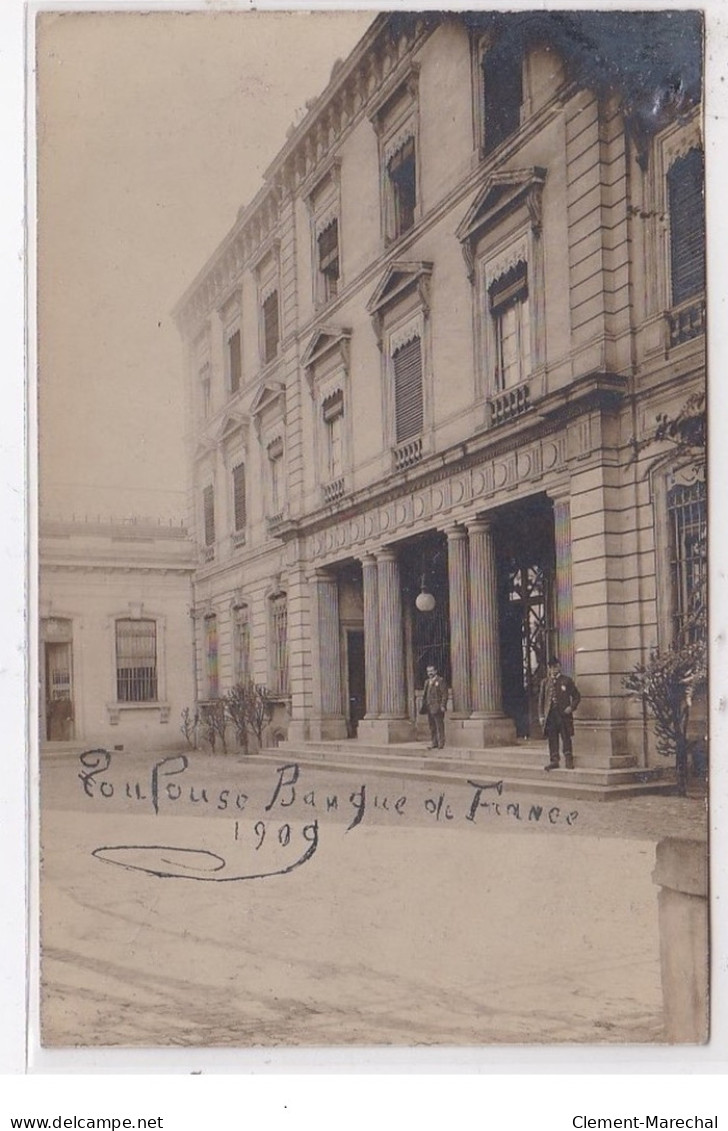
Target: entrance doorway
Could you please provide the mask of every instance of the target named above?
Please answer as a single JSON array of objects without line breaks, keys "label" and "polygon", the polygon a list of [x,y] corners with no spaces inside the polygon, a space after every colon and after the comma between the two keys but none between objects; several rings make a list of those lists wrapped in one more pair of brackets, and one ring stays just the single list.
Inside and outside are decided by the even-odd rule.
[{"label": "entrance doorway", "polygon": [[347,686],[348,690],[347,709],[347,730],[350,737],[356,737],[359,722],[366,713],[365,654],[363,629],[346,629],[347,666]]},{"label": "entrance doorway", "polygon": [[41,697],[43,712],[42,732],[47,741],[71,741],[74,737],[74,702],[72,678],[72,657],[71,622],[63,620],[48,621],[42,623],[43,641],[42,689]]},{"label": "entrance doorway", "polygon": [[508,508],[498,515],[496,540],[498,559],[500,636],[504,712],[513,718],[518,737],[535,737],[538,732],[538,695],[541,681],[545,675],[549,653],[554,650],[556,642],[554,588],[555,562],[553,508],[545,495]]}]

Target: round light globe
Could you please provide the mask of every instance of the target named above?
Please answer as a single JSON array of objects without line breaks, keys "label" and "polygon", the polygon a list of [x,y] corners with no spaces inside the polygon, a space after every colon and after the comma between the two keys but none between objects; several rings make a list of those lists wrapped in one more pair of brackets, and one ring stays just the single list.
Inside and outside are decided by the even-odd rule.
[{"label": "round light globe", "polygon": [[435,597],[430,593],[423,590],[418,595],[415,602],[417,609],[422,612],[430,612],[435,608],[436,602]]}]

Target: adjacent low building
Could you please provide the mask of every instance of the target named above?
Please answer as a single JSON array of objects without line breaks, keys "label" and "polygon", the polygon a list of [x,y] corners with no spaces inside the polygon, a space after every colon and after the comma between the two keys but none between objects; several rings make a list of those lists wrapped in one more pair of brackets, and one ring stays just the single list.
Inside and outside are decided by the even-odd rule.
[{"label": "adjacent low building", "polygon": [[[705,386],[705,272],[700,84],[701,30],[699,13],[382,13],[285,141],[258,193],[182,298],[176,313],[187,347],[188,444],[191,463],[190,527],[197,540],[194,599],[197,694],[203,702],[250,674],[275,700],[272,736],[307,741],[347,737],[386,745],[413,737],[426,665],[434,661],[452,688],[446,742],[463,748],[503,745],[536,733],[537,688],[549,654],[556,653],[583,693],[577,724],[578,761],[604,770],[656,761],[643,711],[624,694],[623,677],[651,651],[678,638],[705,570],[706,489],[700,468],[666,444],[642,451],[660,413],[673,414]],[[630,43],[651,42],[652,73],[629,72]]]},{"label": "adjacent low building", "polygon": [[40,584],[39,601],[39,727],[41,752],[101,747],[119,750],[178,748],[184,741],[180,732],[180,713],[195,704],[190,618],[194,549],[184,527],[139,520],[126,522],[48,521],[41,524],[39,543]]}]

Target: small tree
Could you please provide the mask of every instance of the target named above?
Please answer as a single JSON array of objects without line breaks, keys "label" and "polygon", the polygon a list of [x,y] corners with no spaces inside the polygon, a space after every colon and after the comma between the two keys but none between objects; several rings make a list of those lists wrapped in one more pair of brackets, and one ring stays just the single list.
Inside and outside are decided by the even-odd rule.
[{"label": "small tree", "polygon": [[188,706],[181,713],[180,731],[184,736],[189,746],[194,749],[197,749],[200,720],[199,712],[196,710],[192,712]]},{"label": "small tree", "polygon": [[623,681],[626,689],[634,695],[641,697],[654,719],[657,750],[662,756],[675,759],[677,792],[681,797],[687,794],[689,747],[687,733],[691,704],[696,689],[705,683],[707,677],[705,645],[702,641],[661,650],[653,650],[647,664],[638,664]]},{"label": "small tree", "polygon": [[245,753],[249,753],[249,740],[251,732],[257,739],[258,748],[262,745],[262,733],[272,715],[272,704],[266,687],[255,683],[250,678],[236,685],[225,695],[225,703],[228,717],[235,727],[237,739]]},{"label": "small tree", "polygon": [[221,698],[215,698],[204,703],[200,709],[200,714],[205,736],[211,748],[212,753],[215,753],[218,737],[221,742],[223,752],[227,754],[226,735],[228,720],[225,701]]}]

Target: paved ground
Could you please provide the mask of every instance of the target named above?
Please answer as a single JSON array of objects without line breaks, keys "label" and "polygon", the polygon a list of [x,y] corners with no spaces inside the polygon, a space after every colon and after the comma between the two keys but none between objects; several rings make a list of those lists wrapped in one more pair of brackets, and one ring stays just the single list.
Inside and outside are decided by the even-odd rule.
[{"label": "paved ground", "polygon": [[701,798],[643,797],[603,803],[569,803],[466,786],[434,787],[425,782],[307,770],[277,772],[276,766],[195,753],[183,759],[117,754],[108,766],[102,755],[45,762],[42,783],[42,1013],[45,1045],[181,1046],[494,1044],[558,1041],[649,1042],[662,1040],[656,893],[651,877],[656,841],[666,835],[700,836],[705,834],[705,805]]}]

